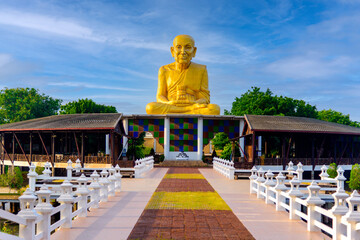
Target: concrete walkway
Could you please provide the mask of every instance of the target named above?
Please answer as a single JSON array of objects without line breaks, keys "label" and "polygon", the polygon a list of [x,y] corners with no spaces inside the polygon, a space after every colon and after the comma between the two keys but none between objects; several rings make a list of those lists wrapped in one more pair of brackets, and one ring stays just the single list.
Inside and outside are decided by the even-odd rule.
[{"label": "concrete walkway", "polygon": [[306,223],[300,220],[289,220],[287,212],[276,212],[274,205],[266,205],[264,201],[256,198],[256,195],[249,195],[249,180],[230,180],[211,169],[198,169],[229,206],[238,218],[257,240],[269,240],[273,239],[280,240],[307,240],[317,240],[332,239],[321,233],[308,232]]},{"label": "concrete walkway", "polygon": [[145,174],[139,179],[132,179],[126,178],[122,179],[122,191],[115,196],[110,198],[108,202],[104,202],[100,203],[100,208],[91,210],[86,218],[79,218],[74,221],[71,229],[66,229],[62,228],[52,235],[51,234],[51,239],[56,240],[90,240],[94,239],[98,240],[115,239],[127,239],[152,195],[167,171],[167,168],[156,168]]}]

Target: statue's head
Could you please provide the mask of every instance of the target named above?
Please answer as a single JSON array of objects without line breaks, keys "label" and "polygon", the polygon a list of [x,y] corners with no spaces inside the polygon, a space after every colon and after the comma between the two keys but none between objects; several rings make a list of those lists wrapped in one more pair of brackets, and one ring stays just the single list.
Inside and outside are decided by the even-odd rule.
[{"label": "statue's head", "polygon": [[172,55],[175,59],[176,62],[182,64],[188,64],[191,60],[195,56],[197,48],[195,46],[195,42],[193,38],[191,36],[187,35],[179,35],[175,37],[173,41],[173,45],[170,50]]}]

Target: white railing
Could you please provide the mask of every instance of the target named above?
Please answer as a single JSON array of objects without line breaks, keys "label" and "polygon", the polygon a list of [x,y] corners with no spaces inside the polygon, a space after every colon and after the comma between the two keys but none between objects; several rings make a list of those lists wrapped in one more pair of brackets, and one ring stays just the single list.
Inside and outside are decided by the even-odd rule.
[{"label": "white railing", "polygon": [[[28,174],[30,187],[19,198],[21,211],[17,215],[1,210],[0,211],[0,218],[6,219],[19,224],[19,236],[15,236],[7,233],[0,232],[0,239],[18,240],[22,239],[27,240],[33,240],[42,239],[49,240],[51,232],[59,227],[66,228],[71,228],[73,219],[75,220],[78,217],[86,217],[88,208],[95,209],[99,207],[99,203],[107,201],[108,197],[113,195],[121,190],[121,176],[119,166],[113,167],[108,170],[104,169],[100,172],[101,176],[95,170],[88,179],[84,174],[77,178],[72,177],[72,171],[71,160],[68,163],[68,173],[67,177],[50,177],[51,172],[48,165],[46,165],[43,175],[37,176],[34,165],[30,165],[30,170]],[[62,179],[63,183],[59,186],[60,190],[60,196],[55,200],[61,204],[54,208],[50,202],[50,196],[57,193],[50,190],[46,184],[43,184],[39,190],[35,192],[36,183],[36,179],[47,179],[51,180],[58,179]],[[60,219],[51,225],[51,216],[60,212]],[[77,185],[73,185],[70,181],[76,180]],[[77,208],[73,210],[75,205]]]},{"label": "white railing", "polygon": [[135,161],[135,167],[134,165],[135,173],[135,178],[140,178],[141,175],[146,172],[150,171],[154,166],[154,158],[153,156],[149,156]]},{"label": "white railing", "polygon": [[[250,178],[250,194],[256,194],[258,199],[264,199],[266,204],[274,204],[276,211],[287,211],[289,214],[289,219],[302,219],[306,222],[308,231],[323,231],[332,236],[332,238],[338,240],[342,239],[351,240],[355,240],[360,239],[360,196],[356,190],[349,196],[344,189],[344,182],[346,179],[343,175],[344,171],[341,167],[337,170],[338,174],[335,179],[326,179],[326,174],[321,176],[322,180],[301,180],[295,175],[292,180],[285,180],[286,178],[281,171],[275,178],[276,183],[274,179],[274,175],[270,170],[265,174],[261,167],[258,171],[254,166]],[[334,201],[334,206],[330,210],[320,207],[325,204],[324,199]],[[321,221],[323,215],[332,220],[332,228]],[[334,187],[320,187],[318,183],[330,184],[334,184]],[[333,191],[333,194],[320,194],[320,191]],[[300,186],[302,183],[312,183],[306,188]],[[322,173],[326,173],[325,168],[323,168]],[[285,183],[290,184],[290,187],[286,186]],[[291,168],[287,170],[293,171]]]},{"label": "white railing", "polygon": [[234,163],[231,161],[215,157],[213,159],[213,169],[226,177],[232,180],[234,180],[234,171],[235,173]]}]

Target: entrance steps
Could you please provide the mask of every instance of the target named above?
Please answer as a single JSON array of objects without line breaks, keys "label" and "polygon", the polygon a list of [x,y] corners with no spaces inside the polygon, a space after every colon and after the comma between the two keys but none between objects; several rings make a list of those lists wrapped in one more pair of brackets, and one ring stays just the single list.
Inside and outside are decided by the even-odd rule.
[{"label": "entrance steps", "polygon": [[208,164],[204,163],[203,161],[197,160],[165,160],[165,161],[160,163],[158,166],[161,167],[208,167]]}]

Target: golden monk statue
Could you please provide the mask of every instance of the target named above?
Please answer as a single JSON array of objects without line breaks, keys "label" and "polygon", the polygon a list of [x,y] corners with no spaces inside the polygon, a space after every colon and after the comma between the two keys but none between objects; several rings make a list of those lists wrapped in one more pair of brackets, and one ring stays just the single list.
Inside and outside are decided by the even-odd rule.
[{"label": "golden monk statue", "polygon": [[220,115],[220,107],[215,104],[210,104],[210,93],[208,89],[208,76],[206,66],[191,62],[191,59],[195,56],[197,48],[196,49],[194,39],[188,35],[178,35],[174,40],[171,48],[171,52],[176,62],[161,67],[159,70],[158,79],[157,102],[152,102],[146,105],[146,112],[149,114],[193,114],[216,115]]}]

